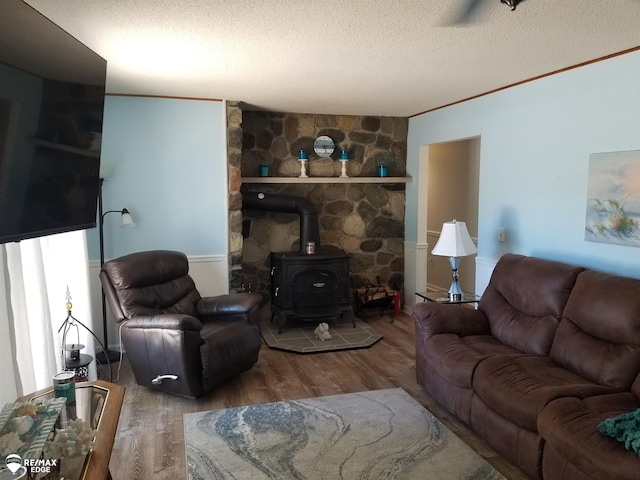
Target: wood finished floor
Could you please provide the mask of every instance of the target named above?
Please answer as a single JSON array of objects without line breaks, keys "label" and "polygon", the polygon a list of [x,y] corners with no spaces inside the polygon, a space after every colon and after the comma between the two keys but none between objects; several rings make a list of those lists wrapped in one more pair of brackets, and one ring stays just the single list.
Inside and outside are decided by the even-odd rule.
[{"label": "wood finished floor", "polygon": [[[422,404],[509,480],[528,480],[527,476],[509,462],[498,456],[496,452],[466,426],[436,404],[424,389],[417,385],[415,378],[415,353],[413,320],[404,314],[389,323],[387,318],[372,314],[366,320],[385,337],[369,349],[303,355],[273,350],[263,345],[258,362],[254,368],[202,398],[191,400],[154,391],[136,385],[126,358],[122,363],[118,383],[126,387],[126,392],[110,464],[113,480],[180,480],[187,479],[182,414],[247,405],[388,388],[402,388]],[[107,368],[100,368],[100,379],[109,380]]]}]

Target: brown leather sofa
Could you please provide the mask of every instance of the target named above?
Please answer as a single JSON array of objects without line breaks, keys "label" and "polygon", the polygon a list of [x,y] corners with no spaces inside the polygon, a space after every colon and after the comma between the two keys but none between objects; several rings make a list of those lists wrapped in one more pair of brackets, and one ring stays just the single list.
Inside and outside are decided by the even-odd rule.
[{"label": "brown leather sofa", "polygon": [[417,381],[444,407],[470,426],[502,455],[517,465],[532,478],[549,480],[640,479],[640,457],[617,441],[598,432],[597,426],[602,420],[640,408],[640,280],[612,275],[543,259],[507,254],[500,259],[476,310],[469,307],[428,302],[417,304],[411,309],[416,329]]},{"label": "brown leather sofa", "polygon": [[121,335],[128,359],[138,384],[166,392],[194,398],[210,391],[223,382],[251,368],[257,362],[262,340],[259,330],[259,309],[261,298],[258,294],[246,293],[201,297],[189,273],[188,259],[183,253],[159,250],[135,253],[106,262],[101,269],[100,276],[105,297],[116,322],[122,324]]}]

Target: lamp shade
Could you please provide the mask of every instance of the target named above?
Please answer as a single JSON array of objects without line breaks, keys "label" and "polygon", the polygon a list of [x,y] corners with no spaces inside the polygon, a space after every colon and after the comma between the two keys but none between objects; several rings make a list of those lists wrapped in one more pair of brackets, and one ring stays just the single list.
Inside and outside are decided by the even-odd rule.
[{"label": "lamp shade", "polygon": [[129,211],[125,208],[121,211],[121,227],[131,227],[135,226],[135,224]]},{"label": "lamp shade", "polygon": [[431,254],[452,257],[461,257],[470,255],[477,253],[477,249],[468,232],[465,222],[454,221],[444,223],[442,229],[440,236]]}]

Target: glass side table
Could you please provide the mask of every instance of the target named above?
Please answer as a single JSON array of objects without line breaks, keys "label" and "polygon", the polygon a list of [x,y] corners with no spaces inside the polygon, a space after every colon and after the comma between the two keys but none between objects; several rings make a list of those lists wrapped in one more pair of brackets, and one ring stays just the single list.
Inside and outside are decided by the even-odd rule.
[{"label": "glass side table", "polygon": [[430,301],[445,304],[460,304],[473,303],[477,304],[480,300],[480,296],[467,292],[463,292],[461,298],[454,300],[450,299],[447,291],[431,291],[427,292],[417,292],[414,294],[421,298],[425,301]]},{"label": "glass side table", "polygon": [[[93,429],[97,430],[93,449],[86,456],[59,459],[59,468],[45,476],[38,474],[28,478],[52,480],[58,480],[62,478],[66,480],[93,480],[112,479],[109,470],[109,462],[117,428],[125,390],[123,386],[103,381],[76,383],[75,394],[75,403],[67,404],[60,414],[56,428],[64,428],[69,421],[75,419],[82,419]],[[27,403],[36,403],[54,397],[53,387],[46,389],[18,398],[16,402]]]}]

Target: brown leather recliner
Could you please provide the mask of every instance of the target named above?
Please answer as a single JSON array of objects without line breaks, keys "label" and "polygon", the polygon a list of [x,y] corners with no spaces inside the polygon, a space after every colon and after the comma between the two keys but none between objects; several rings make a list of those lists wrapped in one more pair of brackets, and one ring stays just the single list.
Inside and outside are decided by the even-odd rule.
[{"label": "brown leather recliner", "polygon": [[158,390],[194,398],[210,391],[223,382],[251,368],[257,362],[261,343],[259,328],[259,314],[260,294],[242,293],[201,298],[189,273],[187,256],[179,252],[159,250],[131,254],[106,262],[101,269],[100,276],[105,297],[116,322],[123,323],[121,331],[122,341],[137,383]]}]

